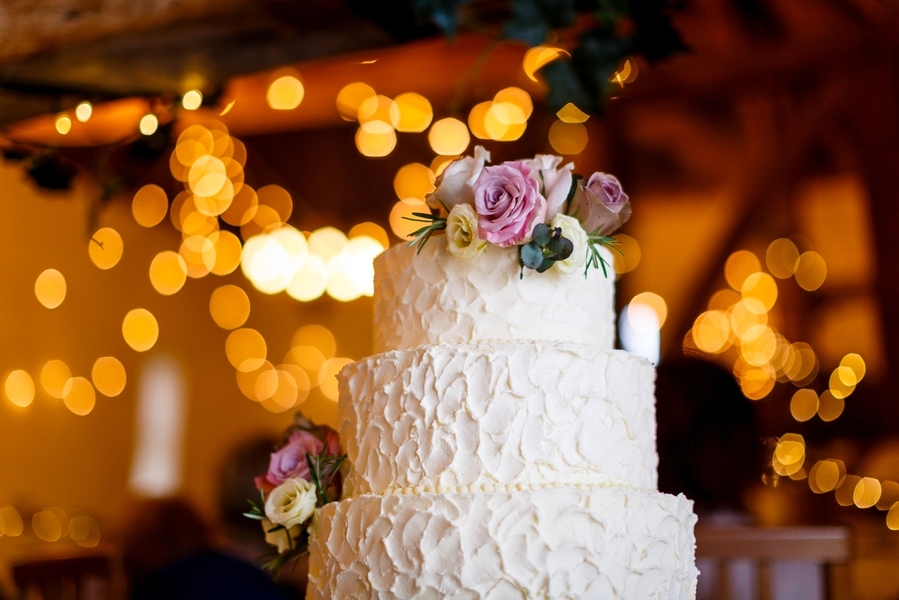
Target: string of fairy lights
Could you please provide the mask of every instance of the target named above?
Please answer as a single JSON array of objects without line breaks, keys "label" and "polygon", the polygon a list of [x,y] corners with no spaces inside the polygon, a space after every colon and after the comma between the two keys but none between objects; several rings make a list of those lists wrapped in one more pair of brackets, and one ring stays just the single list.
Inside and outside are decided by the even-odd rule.
[{"label": "string of fairy lights", "polygon": [[[806,342],[790,342],[772,323],[771,313],[778,296],[778,280],[794,279],[801,289],[811,292],[821,288],[827,276],[827,266],[822,256],[811,249],[801,253],[792,239],[782,238],[770,242],[765,253],[766,273],[757,255],[747,250],[740,250],[730,255],[725,264],[724,275],[729,287],[713,293],[706,310],[698,316],[683,342],[684,352],[710,356],[730,367],[747,399],[758,400],[767,397],[778,383],[791,383],[798,388],[791,397],[790,414],[798,422],[805,422],[817,417],[825,422],[835,421],[843,412],[846,401],[866,375],[867,366],[863,357],[856,353],[846,353],[826,379],[827,388],[819,392],[813,388],[819,378],[821,363],[814,349]],[[817,459],[808,469],[810,452],[802,435],[795,433],[786,433],[774,442],[770,465],[774,474],[762,477],[766,483],[777,486],[777,479],[783,477],[798,481],[807,480],[810,490],[816,494],[833,493],[838,504],[862,509],[875,508],[886,513],[886,526],[892,530],[899,530],[899,482],[847,473],[845,462],[836,458]]]}]

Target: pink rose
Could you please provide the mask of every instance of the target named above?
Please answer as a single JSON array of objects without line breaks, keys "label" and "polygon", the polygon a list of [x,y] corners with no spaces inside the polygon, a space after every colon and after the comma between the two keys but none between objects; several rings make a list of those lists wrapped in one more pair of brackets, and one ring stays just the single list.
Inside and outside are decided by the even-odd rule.
[{"label": "pink rose", "polygon": [[559,213],[568,197],[571,188],[573,163],[568,163],[560,167],[563,158],[553,155],[539,155],[525,163],[534,171],[533,175],[542,185],[543,193],[547,204],[546,219],[550,220]]},{"label": "pink rose", "polygon": [[475,206],[478,217],[479,237],[501,247],[506,247],[526,242],[530,237],[536,223],[542,223],[546,217],[546,200],[540,192],[540,185],[533,175],[537,175],[522,161],[514,161],[484,168],[473,187]]},{"label": "pink rose", "polygon": [[583,225],[584,230],[591,234],[606,236],[610,235],[629,219],[631,211],[628,195],[624,193],[619,182],[614,176],[598,172],[592,175],[586,183],[580,185],[572,200],[571,206],[568,212],[579,219]]},{"label": "pink rose", "polygon": [[[268,473],[255,479],[257,488],[269,492],[289,479],[296,478],[310,480],[310,474],[306,456],[307,451],[315,456],[320,453],[325,444],[311,433],[304,430],[297,430],[292,433],[286,445],[271,455]],[[328,441],[328,449],[330,453],[332,445],[337,448],[336,439],[332,442],[329,432]],[[334,453],[338,453],[339,447]]]}]

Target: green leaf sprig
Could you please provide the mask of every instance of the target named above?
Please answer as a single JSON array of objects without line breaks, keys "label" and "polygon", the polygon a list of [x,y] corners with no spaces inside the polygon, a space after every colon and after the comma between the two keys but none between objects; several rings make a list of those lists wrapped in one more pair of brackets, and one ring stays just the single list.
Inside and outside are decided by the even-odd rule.
[{"label": "green leaf sprig", "polygon": [[567,259],[573,251],[573,243],[562,235],[561,228],[557,227],[553,229],[542,223],[538,223],[534,228],[532,236],[532,241],[519,247],[520,278],[523,278],[523,269],[526,267],[542,273],[551,268],[556,261]]},{"label": "green leaf sprig", "polygon": [[623,256],[623,252],[618,246],[619,242],[613,237],[599,235],[597,230],[587,236],[588,238],[587,261],[584,273],[585,279],[590,268],[602,269],[604,276],[608,278],[608,272],[607,270],[610,266],[601,254],[600,249],[602,246],[608,248]]},{"label": "green leaf sprig", "polygon": [[[447,218],[427,213],[422,213],[414,212],[412,217],[402,217],[403,219],[420,223],[426,223],[426,225],[415,231],[410,235],[414,238],[408,245],[410,247],[417,244],[418,248],[415,254],[419,254],[433,233],[447,229]],[[450,211],[443,202],[438,199],[447,215]]]}]

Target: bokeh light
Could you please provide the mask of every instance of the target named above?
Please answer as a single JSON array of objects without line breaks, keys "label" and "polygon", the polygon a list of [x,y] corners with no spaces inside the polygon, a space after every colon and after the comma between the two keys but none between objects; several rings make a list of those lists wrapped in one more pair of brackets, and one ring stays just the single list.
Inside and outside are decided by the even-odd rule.
[{"label": "bokeh light", "polygon": [[634,270],[638,266],[641,259],[641,250],[639,244],[636,239],[625,234],[616,234],[617,247],[621,252],[611,252],[613,263],[613,267],[616,273],[623,274]]},{"label": "bokeh light", "polygon": [[[739,384],[744,395],[751,400],[759,400],[767,396],[773,388],[776,381],[771,372],[767,368],[751,367],[741,371],[739,378]],[[791,475],[797,471],[792,471],[784,474]]]},{"label": "bokeh light", "polygon": [[547,64],[559,58],[563,55],[570,55],[564,49],[551,46],[541,45],[529,49],[523,60],[523,69],[526,75],[533,81],[538,82],[536,75],[538,70]]},{"label": "bokeh light", "polygon": [[266,341],[260,333],[254,329],[248,328],[241,328],[231,332],[227,338],[225,347],[227,358],[234,368],[241,372],[251,373],[263,366],[266,361],[267,351]]},{"label": "bokeh light", "polygon": [[55,512],[49,509],[45,509],[34,514],[32,518],[32,529],[36,537],[45,542],[57,542],[64,534],[61,521]]},{"label": "bokeh light", "polygon": [[366,124],[358,129],[355,137],[355,141],[358,151],[365,156],[374,158],[387,156],[392,152],[396,145],[397,140],[395,130],[387,124],[377,121]]},{"label": "bokeh light", "polygon": [[346,358],[337,357],[326,360],[319,370],[318,375],[318,381],[319,387],[323,395],[331,400],[337,401],[339,395],[338,388],[337,375],[343,367],[353,362],[352,359]]},{"label": "bokeh light", "polygon": [[394,100],[400,114],[399,122],[395,125],[397,130],[403,132],[424,132],[430,124],[433,118],[433,110],[429,101],[424,96],[411,92],[398,95]]},{"label": "bokeh light", "polygon": [[210,312],[213,319],[218,326],[228,331],[242,326],[248,319],[251,307],[249,297],[243,289],[235,285],[228,284],[217,288],[212,294],[210,300]]},{"label": "bokeh light", "polygon": [[91,516],[80,515],[72,518],[69,522],[68,529],[69,537],[79,546],[86,548],[93,548],[97,546],[101,539],[101,534],[99,526]]},{"label": "bokeh light", "polygon": [[743,298],[753,298],[759,302],[748,305],[751,310],[755,306],[762,306],[764,311],[770,311],[775,304],[778,294],[778,289],[774,278],[767,274],[762,272],[758,272],[748,275],[744,280],[740,289]]},{"label": "bokeh light", "polygon": [[899,483],[888,480],[881,481],[882,492],[880,498],[877,502],[876,506],[878,510],[885,511],[889,510],[896,502],[899,502]]},{"label": "bokeh light", "polygon": [[264,374],[273,371],[274,367],[269,361],[265,360],[257,369],[245,372],[240,370],[236,371],[236,377],[239,389],[249,399],[258,402],[260,401],[256,394],[256,381]]},{"label": "bokeh light", "polygon": [[148,113],[142,117],[139,123],[139,129],[142,134],[146,136],[153,135],[157,131],[159,123],[157,118],[153,113]]},{"label": "bokeh light", "polygon": [[796,391],[791,399],[790,410],[793,418],[800,422],[808,421],[818,413],[819,401],[818,394],[813,390],[804,388]]},{"label": "bokeh light", "polygon": [[299,106],[303,99],[305,92],[303,84],[295,77],[291,75],[286,75],[278,78],[271,82],[267,90],[266,97],[267,102],[272,109],[279,110],[292,110]]},{"label": "bokeh light", "polygon": [[448,156],[455,156],[463,154],[468,147],[470,140],[470,136],[467,126],[462,122],[454,118],[444,118],[433,123],[428,134],[428,140],[431,148],[437,154]]},{"label": "bokeh light", "polygon": [[336,99],[337,108],[342,118],[349,121],[356,120],[360,105],[367,99],[376,95],[375,90],[370,86],[361,82],[354,82],[343,87],[339,92]]},{"label": "bokeh light", "polygon": [[40,378],[41,385],[47,394],[54,398],[59,399],[63,398],[63,391],[65,384],[71,377],[71,370],[65,362],[57,359],[53,359],[46,362],[41,371]]},{"label": "bokeh light", "polygon": [[799,257],[794,274],[797,282],[800,286],[807,291],[814,291],[821,287],[826,279],[827,269],[825,262],[821,255],[813,251],[809,251],[804,253]]},{"label": "bokeh light", "polygon": [[819,494],[829,492],[836,489],[842,482],[846,475],[845,465],[842,461],[834,459],[827,459],[818,462],[813,466],[809,473],[809,485],[813,492]]},{"label": "bokeh light", "polygon": [[829,380],[829,391],[835,398],[844,399],[853,393],[856,384],[849,384],[845,383],[845,379],[854,379],[854,373],[849,367],[839,367],[831,373]]},{"label": "bokeh light", "polygon": [[215,260],[211,270],[213,274],[221,276],[229,274],[233,272],[239,267],[242,254],[242,246],[238,237],[229,231],[219,231],[209,234],[208,238],[213,244]]},{"label": "bokeh light", "polygon": [[413,232],[421,228],[424,224],[413,219],[420,219],[413,214],[416,213],[430,213],[428,206],[423,202],[419,204],[413,204],[408,202],[400,201],[393,206],[390,213],[389,220],[391,229],[396,236],[402,239],[408,239]]},{"label": "bokeh light", "polygon": [[124,390],[127,380],[127,376],[126,371],[123,365],[117,358],[110,356],[98,358],[93,365],[91,375],[91,379],[96,390],[108,397],[116,397]]},{"label": "bokeh light", "polygon": [[3,388],[8,399],[15,405],[23,408],[28,406],[34,401],[35,388],[34,383],[30,375],[25,370],[13,370],[7,377]]},{"label": "bokeh light", "polygon": [[89,255],[93,263],[99,268],[103,270],[108,270],[115,266],[121,258],[123,253],[123,242],[121,236],[115,229],[106,227],[97,230],[88,242]]},{"label": "bokeh light", "polygon": [[401,116],[399,107],[394,100],[382,95],[376,95],[367,98],[360,103],[357,115],[357,119],[362,126],[368,123],[379,122],[390,127],[391,129],[396,128],[400,121]]},{"label": "bokeh light", "polygon": [[293,211],[293,201],[289,192],[281,186],[275,185],[268,185],[258,189],[256,192],[259,205],[270,207],[276,212],[281,223],[287,223]]},{"label": "bokeh light", "polygon": [[728,258],[725,264],[725,277],[731,288],[737,291],[741,291],[743,284],[749,276],[760,271],[761,267],[759,260],[753,253],[746,250],[741,250],[731,254]]},{"label": "bokeh light", "polygon": [[164,218],[168,209],[168,199],[166,193],[160,186],[149,184],[142,187],[135,195],[132,201],[132,213],[137,223],[144,227],[152,227],[161,222]]},{"label": "bokeh light", "polygon": [[308,302],[317,299],[325,293],[328,281],[328,270],[324,261],[316,255],[310,255],[301,269],[296,272],[285,290],[289,296],[299,301]]},{"label": "bokeh light", "polygon": [[71,130],[72,124],[72,120],[67,114],[63,113],[57,116],[55,122],[55,128],[59,134],[63,135],[67,135]]},{"label": "bokeh light", "polygon": [[691,331],[694,342],[701,351],[708,353],[719,353],[727,349],[730,345],[731,331],[730,320],[724,311],[715,310],[702,313],[696,320]]},{"label": "bokeh light", "polygon": [[637,331],[646,332],[658,331],[663,326],[666,319],[668,310],[667,305],[662,297],[651,292],[642,292],[633,297],[628,306],[627,317],[631,324]]},{"label": "bokeh light", "polygon": [[899,530],[899,502],[895,502],[889,510],[887,515],[886,520],[887,527],[891,530],[895,531]]},{"label": "bokeh light", "polygon": [[80,122],[84,123],[90,120],[93,110],[91,103],[87,101],[82,101],[76,106],[75,113],[76,119]]},{"label": "bokeh light", "polygon": [[197,110],[202,105],[203,97],[202,93],[196,89],[192,89],[185,93],[182,98],[182,104],[183,108],[190,111]]},{"label": "bokeh light", "polygon": [[187,277],[187,266],[182,256],[172,251],[164,251],[157,254],[152,260],[149,271],[149,277],[152,285],[157,292],[166,296],[175,294],[183,287]]},{"label": "bokeh light", "polygon": [[773,460],[773,465],[777,473],[783,476],[787,476],[791,475],[799,470],[804,462],[805,458],[805,442],[801,435],[792,433],[788,433],[781,436],[776,445]]},{"label": "bokeh light", "polygon": [[94,388],[89,380],[83,377],[73,377],[68,380],[63,389],[63,400],[67,408],[73,413],[79,416],[86,416],[94,409],[96,401],[96,396]]},{"label": "bokeh light", "polygon": [[713,294],[708,303],[708,310],[714,310],[727,311],[733,307],[733,305],[741,300],[741,294],[731,289],[722,289]]},{"label": "bokeh light", "polygon": [[[327,328],[318,324],[310,324],[299,327],[294,333],[291,339],[291,348],[307,346],[317,349],[322,355],[324,359],[328,359],[333,358],[336,354],[336,340],[332,332]],[[299,362],[299,365],[305,368],[317,370],[321,365],[321,363],[316,364]]]},{"label": "bokeh light", "polygon": [[792,276],[796,269],[800,254],[795,244],[790,240],[786,238],[781,238],[773,241],[768,247],[766,254],[766,264],[771,274],[780,279],[786,279]]},{"label": "bokeh light", "polygon": [[558,111],[557,111],[556,115],[559,120],[565,123],[584,123],[589,119],[589,115],[575,106],[573,103],[569,102]]},{"label": "bokeh light", "polygon": [[418,204],[424,201],[426,196],[434,191],[436,177],[429,167],[420,163],[412,163],[403,166],[397,172],[394,178],[393,184],[396,195],[400,200],[413,199],[412,204]]},{"label": "bokeh light", "polygon": [[863,477],[856,485],[853,494],[853,502],[858,508],[865,509],[875,506],[881,497],[882,489],[881,482],[877,479],[870,477]]},{"label": "bokeh light", "polygon": [[[866,373],[866,364],[862,357],[859,354],[851,353],[844,356],[840,363],[840,367],[845,367],[851,370],[855,381],[844,381],[844,383],[854,385],[862,380]],[[845,370],[840,372],[845,374]]]},{"label": "bokeh light", "polygon": [[575,155],[580,153],[587,145],[589,137],[586,127],[583,123],[567,123],[558,119],[551,126],[549,132],[549,141],[553,149],[557,152],[564,155]]},{"label": "bokeh light", "polygon": [[47,269],[40,274],[36,280],[34,288],[35,294],[39,302],[47,308],[53,309],[59,306],[64,300],[66,295],[67,289],[66,281],[63,275],[56,269]]},{"label": "bokeh light", "polygon": [[18,511],[13,506],[7,506],[0,509],[0,535],[12,537],[18,537],[23,533],[24,529],[23,521]]},{"label": "bokeh light", "polygon": [[210,273],[216,262],[215,246],[211,240],[203,235],[192,235],[183,240],[178,252],[180,256],[184,261],[187,276],[193,278],[200,278],[204,277]]},{"label": "bokeh light", "polygon": [[371,222],[364,222],[356,225],[351,228],[347,235],[349,239],[361,236],[369,237],[378,241],[384,249],[389,248],[390,242],[387,232],[378,224]]},{"label": "bokeh light", "polygon": [[845,402],[842,398],[838,398],[833,395],[830,390],[826,390],[819,395],[819,402],[818,415],[824,422],[830,422],[838,418],[842,413],[845,406]]},{"label": "bokeh light", "polygon": [[123,320],[122,331],[124,339],[129,346],[136,351],[141,352],[147,351],[153,347],[158,339],[159,331],[158,323],[151,312],[142,308],[137,308],[128,312]]},{"label": "bokeh light", "polygon": [[487,114],[493,104],[492,100],[477,104],[470,110],[467,121],[469,129],[474,136],[480,139],[490,139],[490,135],[486,129],[485,124]]}]

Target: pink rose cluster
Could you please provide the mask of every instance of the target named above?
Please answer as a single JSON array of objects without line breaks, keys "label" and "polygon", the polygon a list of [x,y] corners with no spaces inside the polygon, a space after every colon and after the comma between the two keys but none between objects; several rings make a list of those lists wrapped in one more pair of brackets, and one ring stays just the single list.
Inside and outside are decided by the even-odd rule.
[{"label": "pink rose cluster", "polygon": [[255,486],[267,494],[288,480],[296,478],[311,481],[308,462],[306,456],[307,452],[315,456],[321,455],[323,448],[327,456],[336,456],[340,453],[338,436],[335,431],[329,429],[322,440],[311,432],[303,429],[297,429],[290,435],[286,444],[271,455],[268,472],[264,475],[255,478]]},{"label": "pink rose cluster", "polygon": [[551,222],[560,213],[576,217],[588,235],[606,237],[622,225],[630,215],[629,199],[614,176],[596,172],[586,181],[572,174],[573,163],[562,164],[561,156],[540,155],[528,160],[509,161],[489,167],[490,153],[478,145],[473,156],[459,159],[450,164],[437,180],[435,190],[427,200],[435,210],[441,207],[450,212],[458,204],[467,204],[473,207],[477,217],[477,238],[501,247],[528,244],[536,224]]}]

